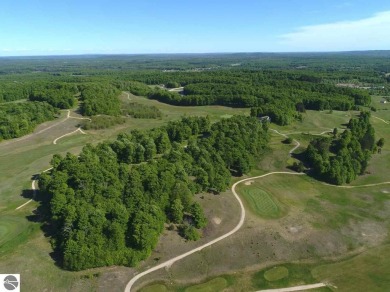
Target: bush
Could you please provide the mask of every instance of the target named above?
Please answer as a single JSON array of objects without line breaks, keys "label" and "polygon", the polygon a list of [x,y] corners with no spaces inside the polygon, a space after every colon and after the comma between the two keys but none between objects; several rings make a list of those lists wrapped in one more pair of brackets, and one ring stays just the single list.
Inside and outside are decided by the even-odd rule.
[{"label": "bush", "polygon": [[187,224],[184,224],[184,225],[180,227],[179,232],[180,235],[187,240],[193,241],[197,241],[200,237],[200,235],[198,231],[192,226]]}]

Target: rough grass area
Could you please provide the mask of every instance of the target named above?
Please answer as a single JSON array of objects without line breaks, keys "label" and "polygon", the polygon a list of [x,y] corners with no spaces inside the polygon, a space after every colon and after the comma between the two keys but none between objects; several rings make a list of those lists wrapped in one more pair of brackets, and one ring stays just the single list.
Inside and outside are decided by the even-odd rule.
[{"label": "rough grass area", "polygon": [[242,196],[245,200],[247,205],[250,209],[254,213],[261,217],[268,218],[276,218],[280,217],[281,213],[281,209],[276,202],[267,192],[262,189],[258,187],[252,187],[249,185],[245,186],[240,186],[240,189]]},{"label": "rough grass area", "polygon": [[214,292],[223,291],[228,285],[228,283],[225,278],[221,277],[218,277],[204,283],[192,286],[189,287],[185,289],[185,292]]},{"label": "rough grass area", "polygon": [[265,280],[272,282],[280,280],[285,278],[288,277],[289,273],[288,269],[286,267],[280,266],[279,267],[275,267],[265,272],[264,275]]}]

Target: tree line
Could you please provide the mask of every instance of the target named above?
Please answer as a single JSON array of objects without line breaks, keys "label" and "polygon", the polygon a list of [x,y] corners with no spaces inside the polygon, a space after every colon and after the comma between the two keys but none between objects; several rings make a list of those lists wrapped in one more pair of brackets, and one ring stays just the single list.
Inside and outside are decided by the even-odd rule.
[{"label": "tree line", "polygon": [[28,102],[26,103],[10,103],[0,104],[0,140],[16,138],[31,133],[37,125],[47,121],[52,120],[58,115],[58,110],[52,106],[45,102]]},{"label": "tree line", "polygon": [[207,224],[202,208],[194,199],[194,194],[206,191],[221,192],[229,186],[231,174],[240,175],[248,171],[255,161],[262,153],[268,142],[267,127],[253,117],[236,116],[211,125],[208,118],[200,117],[185,117],[178,121],[169,122],[166,126],[142,132],[138,130],[119,135],[115,141],[85,146],[78,157],[68,153],[66,156],[55,155],[52,160],[53,171],[41,174],[39,184],[47,221],[54,233],[52,237],[53,247],[61,254],[63,268],[71,270],[78,270],[107,265],[120,265],[133,266],[150,255],[157,242],[166,222],[177,225],[181,235],[190,240],[196,240],[200,235],[199,230]]}]

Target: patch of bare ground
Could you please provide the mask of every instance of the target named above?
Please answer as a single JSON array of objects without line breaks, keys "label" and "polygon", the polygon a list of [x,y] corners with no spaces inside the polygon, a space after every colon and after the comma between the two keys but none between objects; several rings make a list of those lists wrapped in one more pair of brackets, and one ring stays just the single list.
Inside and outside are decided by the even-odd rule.
[{"label": "patch of bare ground", "polygon": [[217,225],[219,225],[220,224],[222,220],[218,217],[214,217],[212,220],[213,223]]}]

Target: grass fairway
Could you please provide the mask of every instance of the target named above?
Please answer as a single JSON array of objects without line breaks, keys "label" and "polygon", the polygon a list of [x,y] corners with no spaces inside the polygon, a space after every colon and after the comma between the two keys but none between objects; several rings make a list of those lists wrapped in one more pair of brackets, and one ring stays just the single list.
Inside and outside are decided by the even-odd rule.
[{"label": "grass fairway", "polygon": [[249,185],[240,186],[240,189],[242,196],[245,200],[248,207],[249,205],[250,210],[260,217],[267,218],[277,218],[281,216],[281,209],[278,204],[267,192],[260,188],[255,186],[253,187]]},{"label": "grass fairway", "polygon": [[[272,267],[274,268],[262,270],[251,274],[251,281],[253,290],[272,289],[283,288],[303,285],[307,285],[317,283],[322,281],[312,275],[312,269],[316,267],[315,265],[297,264],[285,264],[287,265]],[[330,287],[323,287],[309,291],[331,291]]]},{"label": "grass fairway", "polygon": [[337,287],[336,291],[368,291],[372,292],[377,291],[389,291],[390,283],[390,245],[386,245],[372,249],[357,256],[351,259],[337,263],[319,266],[313,269],[312,273],[315,278],[330,282],[333,285]]},{"label": "grass fairway", "polygon": [[140,289],[139,291],[142,292],[166,292],[170,291],[165,285],[161,284],[154,284]]},{"label": "grass fairway", "polygon": [[280,280],[285,278],[289,276],[289,272],[287,268],[282,266],[278,266],[280,267],[275,267],[271,269],[266,271],[264,274],[264,278],[268,281],[272,282]]}]

